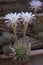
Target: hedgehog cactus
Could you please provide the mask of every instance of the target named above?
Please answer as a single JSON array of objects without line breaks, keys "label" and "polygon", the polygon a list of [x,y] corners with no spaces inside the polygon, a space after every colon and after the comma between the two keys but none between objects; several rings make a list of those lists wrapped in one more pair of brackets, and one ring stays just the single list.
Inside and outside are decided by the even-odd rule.
[{"label": "hedgehog cactus", "polygon": [[16,48],[15,53],[16,59],[19,60],[23,61],[26,57],[27,56],[27,52],[26,48],[25,48],[22,46],[18,48]]}]

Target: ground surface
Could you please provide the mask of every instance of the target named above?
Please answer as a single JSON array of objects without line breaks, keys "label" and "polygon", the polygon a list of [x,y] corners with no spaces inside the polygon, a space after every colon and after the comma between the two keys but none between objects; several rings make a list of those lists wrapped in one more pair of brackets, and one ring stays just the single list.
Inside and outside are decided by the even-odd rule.
[{"label": "ground surface", "polygon": [[[43,55],[40,55],[31,57],[30,58],[28,62],[28,64],[26,62],[26,65],[39,65],[43,65]],[[0,59],[0,65],[19,65],[15,63],[14,60],[12,60]]]}]

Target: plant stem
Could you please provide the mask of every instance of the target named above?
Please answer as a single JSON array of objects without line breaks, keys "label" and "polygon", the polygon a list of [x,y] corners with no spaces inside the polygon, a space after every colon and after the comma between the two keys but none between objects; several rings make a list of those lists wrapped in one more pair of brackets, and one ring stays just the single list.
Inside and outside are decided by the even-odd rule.
[{"label": "plant stem", "polygon": [[26,21],[24,24],[23,36],[23,43],[25,43],[25,38],[28,25],[28,23]]},{"label": "plant stem", "polygon": [[15,41],[16,39],[15,43],[18,44],[17,35],[17,28],[16,24],[13,24],[13,30],[15,37]]},{"label": "plant stem", "polygon": [[[37,15],[37,10],[35,8],[34,12],[36,17],[36,21],[38,21],[37,17],[36,13]],[[38,26],[37,28],[37,33],[36,31],[37,37],[38,39]],[[38,22],[37,23],[38,25]]]}]

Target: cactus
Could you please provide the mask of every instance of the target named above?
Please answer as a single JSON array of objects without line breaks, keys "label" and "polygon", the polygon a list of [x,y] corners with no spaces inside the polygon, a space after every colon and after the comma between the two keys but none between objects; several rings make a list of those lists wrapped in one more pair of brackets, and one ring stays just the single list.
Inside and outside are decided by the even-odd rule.
[{"label": "cactus", "polygon": [[43,32],[43,23],[41,24],[40,22],[37,27],[38,27],[38,32]]},{"label": "cactus", "polygon": [[27,51],[25,47],[21,46],[22,47],[16,48],[15,53],[16,53],[15,56],[17,60],[22,60],[22,61],[26,58],[27,54]]},{"label": "cactus", "polygon": [[10,52],[9,44],[5,45],[4,45],[2,49],[3,54],[10,54],[11,50]]},{"label": "cactus", "polygon": [[4,32],[0,37],[0,46],[2,46],[7,43],[9,43],[9,38],[10,36],[8,32]]},{"label": "cactus", "polygon": [[[12,35],[10,33],[6,32],[5,31],[1,37],[0,35],[0,46],[3,46],[5,44],[12,43],[12,45],[15,41],[15,38],[12,33]],[[9,36],[11,35],[11,37]]]},{"label": "cactus", "polygon": [[43,39],[43,32],[40,32],[38,35],[38,37],[39,39]]},{"label": "cactus", "polygon": [[[15,37],[12,35],[10,39],[10,37],[11,33],[10,35],[8,32],[3,32],[3,33],[0,37],[0,53],[3,52],[4,54],[8,54],[9,53],[9,49],[8,46],[10,45],[7,45],[11,43],[12,45],[15,41]],[[1,51],[1,49],[2,49],[2,50]]]},{"label": "cactus", "polygon": [[43,24],[41,23],[35,23],[34,26],[34,28],[33,28],[35,32],[35,34],[37,37],[39,33],[42,32],[43,32]]},{"label": "cactus", "polygon": [[29,56],[31,48],[31,43],[30,43],[27,45],[26,43],[22,45],[22,43],[17,44],[19,45],[15,44],[15,46],[13,45],[14,46],[9,45],[11,46],[9,47],[12,52],[13,52],[14,58],[15,60],[19,61],[23,61],[23,62],[27,60]]}]

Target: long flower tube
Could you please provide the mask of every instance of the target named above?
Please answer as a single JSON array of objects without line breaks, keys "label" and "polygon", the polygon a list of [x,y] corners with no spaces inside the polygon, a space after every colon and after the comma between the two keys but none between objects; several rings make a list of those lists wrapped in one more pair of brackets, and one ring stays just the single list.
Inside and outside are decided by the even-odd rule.
[{"label": "long flower tube", "polygon": [[15,14],[11,13],[6,15],[5,14],[5,19],[7,19],[9,20],[4,22],[8,24],[8,26],[12,25],[11,26],[15,35],[15,36],[16,42],[15,40],[16,44],[18,43],[17,40],[17,20],[19,19],[20,15],[20,13],[16,14],[18,13],[13,13]]},{"label": "long flower tube", "polygon": [[23,43],[25,43],[25,38],[28,25],[28,23],[31,24],[30,20],[32,20],[32,18],[36,15],[31,13],[33,12],[30,13],[26,12],[27,13],[21,12],[23,14],[21,15],[24,20],[23,23],[24,27],[23,34]]},{"label": "long flower tube", "polygon": [[25,43],[25,38],[28,25],[28,22],[25,22],[24,25],[23,36],[23,43]]},{"label": "long flower tube", "polygon": [[12,26],[15,37],[15,43],[17,44],[18,43],[17,38],[17,25],[16,24],[12,24],[14,25]]}]

